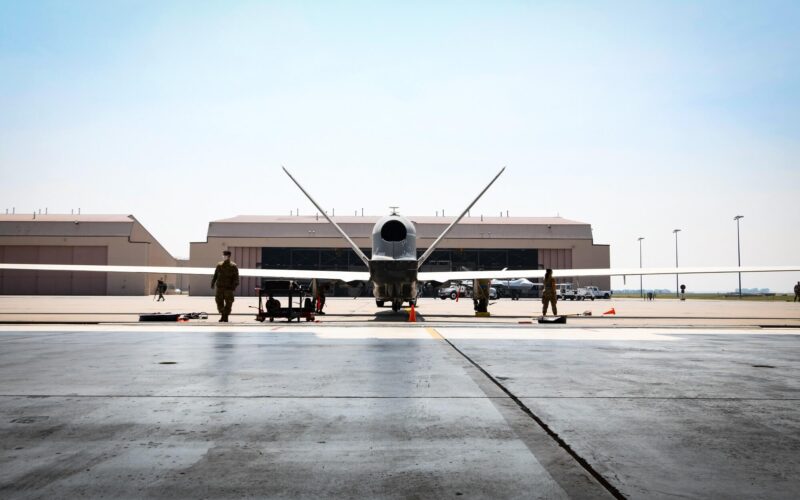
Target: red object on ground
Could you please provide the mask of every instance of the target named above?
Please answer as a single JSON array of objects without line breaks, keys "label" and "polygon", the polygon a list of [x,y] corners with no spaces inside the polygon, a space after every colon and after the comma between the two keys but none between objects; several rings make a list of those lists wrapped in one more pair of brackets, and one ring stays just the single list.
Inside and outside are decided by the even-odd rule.
[{"label": "red object on ground", "polygon": [[412,303],[411,308],[409,313],[408,322],[416,322],[415,306]]},{"label": "red object on ground", "polygon": [[615,310],[616,309],[612,307],[611,309],[603,313],[603,315],[614,315],[616,314]]}]

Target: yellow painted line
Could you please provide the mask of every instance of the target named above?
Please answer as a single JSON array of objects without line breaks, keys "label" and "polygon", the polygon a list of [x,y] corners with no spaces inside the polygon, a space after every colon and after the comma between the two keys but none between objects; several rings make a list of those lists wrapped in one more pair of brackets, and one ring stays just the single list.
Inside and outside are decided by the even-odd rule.
[{"label": "yellow painted line", "polygon": [[425,329],[429,334],[432,337],[439,340],[444,340],[444,337],[440,335],[438,331],[434,328],[429,327]]}]

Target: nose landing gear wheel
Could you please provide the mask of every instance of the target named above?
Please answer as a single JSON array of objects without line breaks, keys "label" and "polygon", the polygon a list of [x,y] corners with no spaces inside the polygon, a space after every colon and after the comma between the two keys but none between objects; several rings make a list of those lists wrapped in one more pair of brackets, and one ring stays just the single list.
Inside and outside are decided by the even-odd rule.
[{"label": "nose landing gear wheel", "polygon": [[392,309],[394,312],[398,312],[401,308],[402,304],[402,302],[397,301],[393,301],[392,304]]}]

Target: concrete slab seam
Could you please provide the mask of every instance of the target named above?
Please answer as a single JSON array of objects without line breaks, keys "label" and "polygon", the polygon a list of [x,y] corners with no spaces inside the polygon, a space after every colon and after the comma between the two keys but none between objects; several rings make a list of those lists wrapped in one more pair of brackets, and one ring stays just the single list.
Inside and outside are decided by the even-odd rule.
[{"label": "concrete slab seam", "polygon": [[486,377],[504,393],[527,415],[532,419],[563,449],[610,494],[615,498],[623,500],[627,498],[614,486],[598,472],[592,466],[589,462],[572,449],[570,445],[547,425],[544,421],[535,414],[524,403],[470,357],[462,351],[446,338],[442,336],[435,329],[429,328],[426,330],[433,330],[435,334],[445,342]]}]

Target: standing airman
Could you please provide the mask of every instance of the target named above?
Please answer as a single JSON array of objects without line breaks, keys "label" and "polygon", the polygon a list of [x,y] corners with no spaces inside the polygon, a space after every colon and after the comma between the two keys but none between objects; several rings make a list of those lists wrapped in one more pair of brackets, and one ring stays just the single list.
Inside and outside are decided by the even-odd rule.
[{"label": "standing airman", "polygon": [[800,301],[800,281],[798,281],[798,283],[794,286],[794,290],[795,296],[793,301],[795,302]]},{"label": "standing airman", "polygon": [[483,279],[473,279],[473,297],[474,309],[476,313],[488,313],[488,308],[490,296],[490,284],[491,280]]},{"label": "standing airman", "polygon": [[542,316],[546,316],[549,303],[552,307],[553,315],[557,317],[557,309],[556,305],[557,299],[557,291],[556,282],[552,275],[552,269],[547,269],[544,279],[542,296],[543,310]]},{"label": "standing airman", "polygon": [[224,260],[218,263],[211,283],[211,287],[216,289],[215,298],[218,311],[221,315],[220,322],[228,322],[228,318],[231,312],[234,299],[234,292],[239,284],[239,274],[237,265],[230,260],[231,252],[227,250],[223,252]]}]

